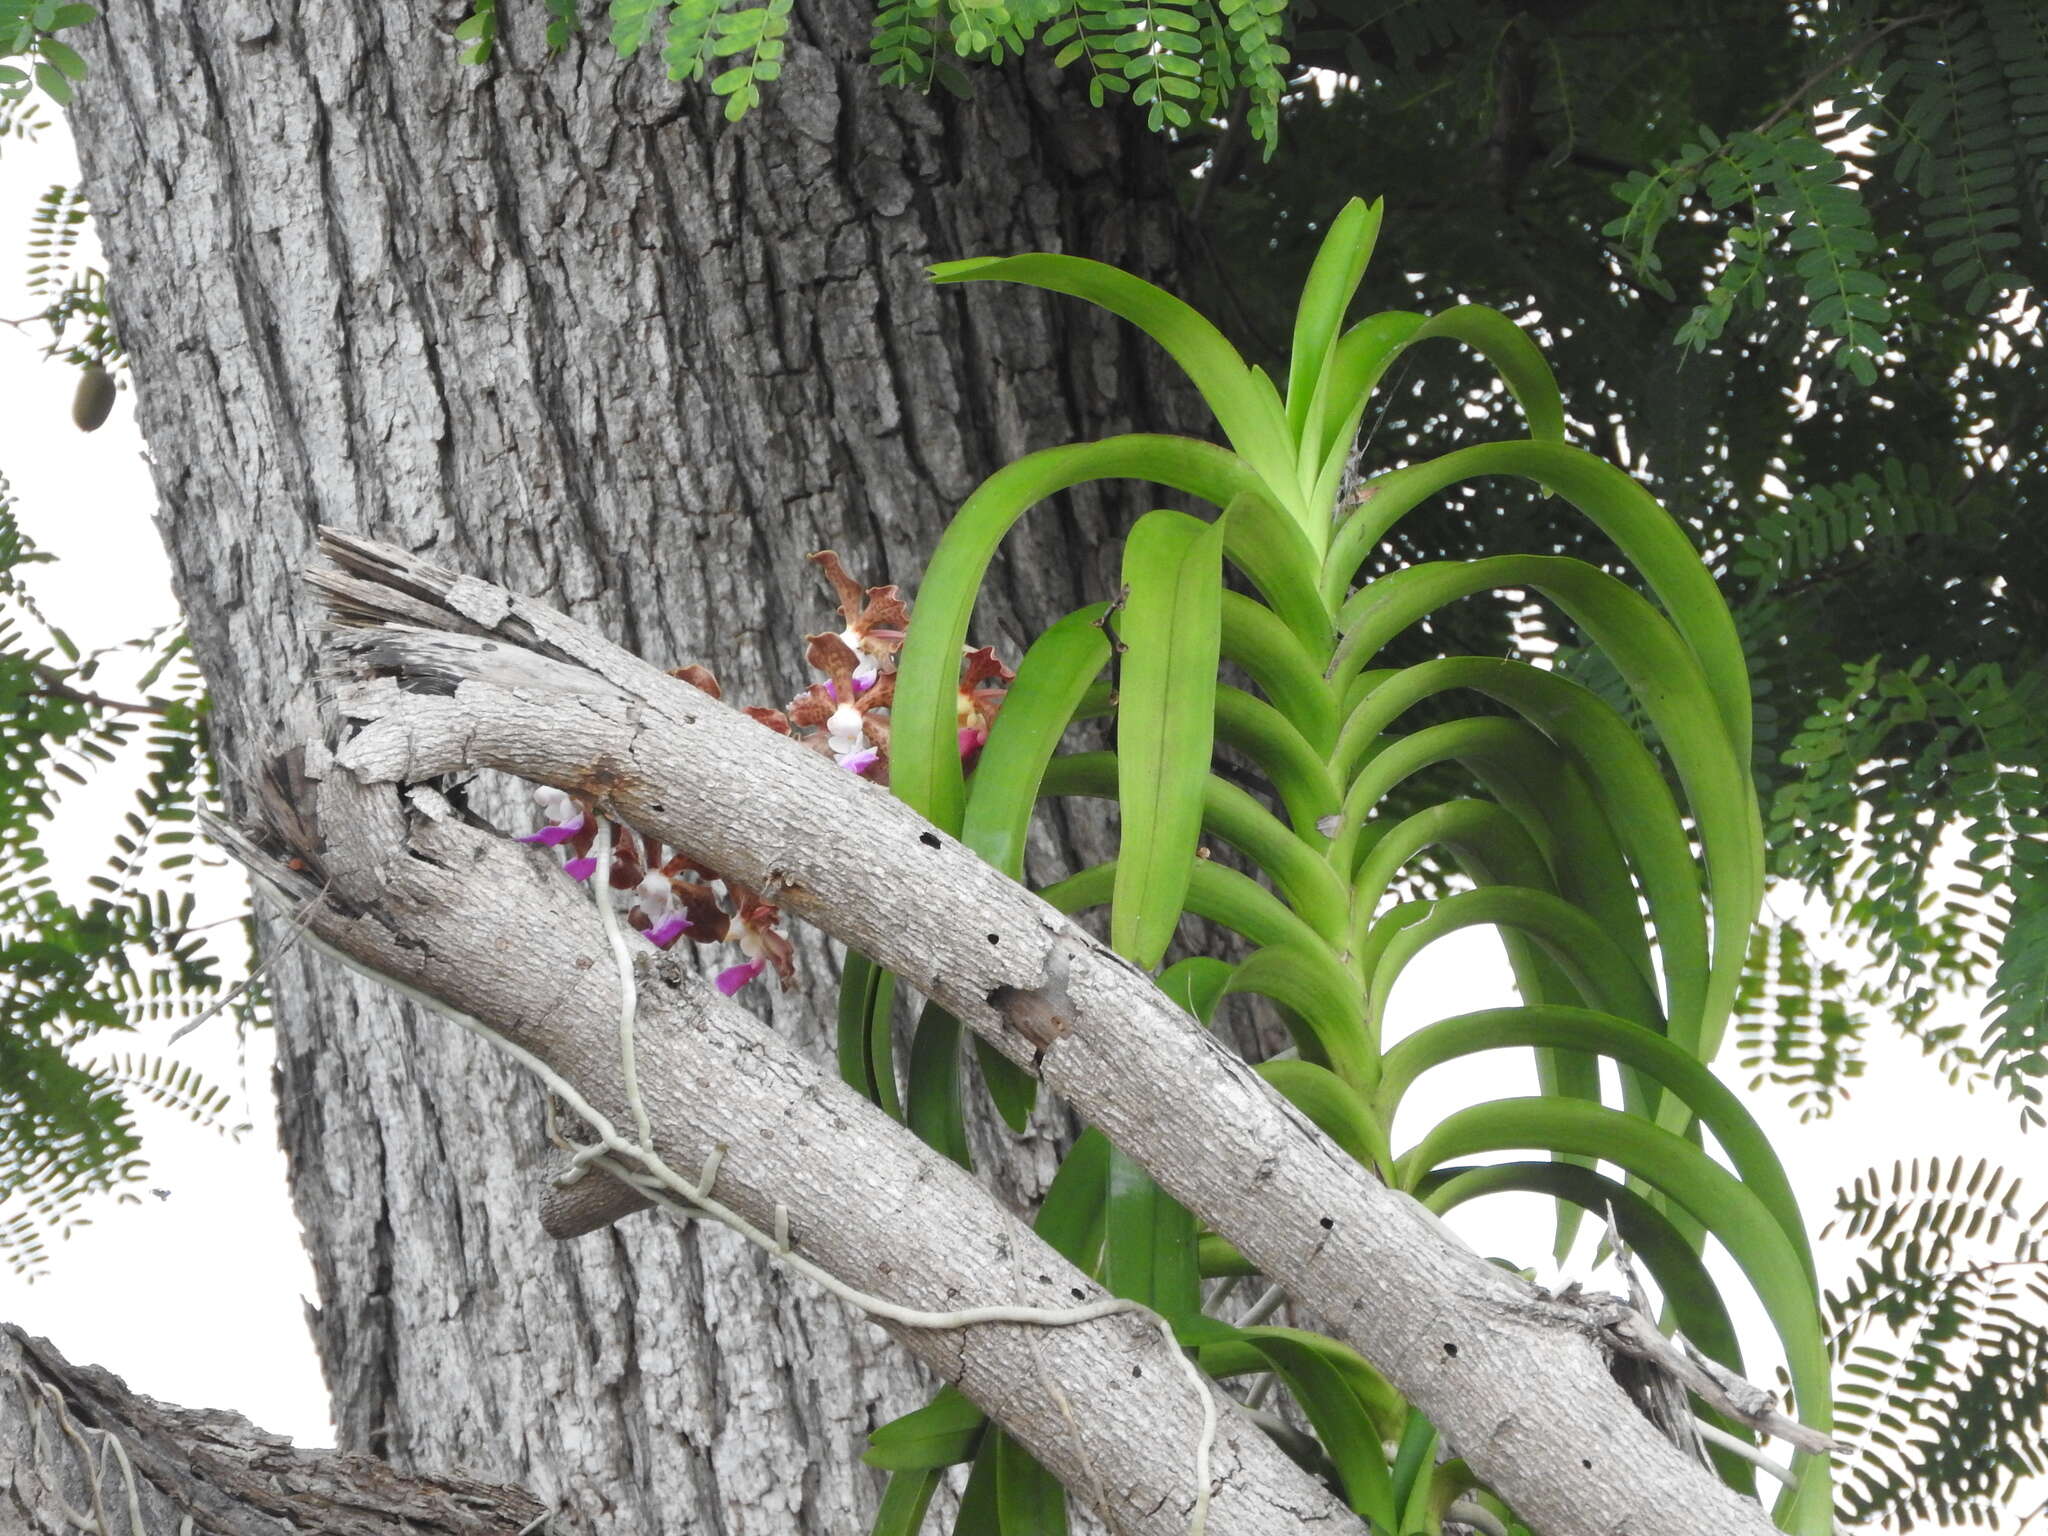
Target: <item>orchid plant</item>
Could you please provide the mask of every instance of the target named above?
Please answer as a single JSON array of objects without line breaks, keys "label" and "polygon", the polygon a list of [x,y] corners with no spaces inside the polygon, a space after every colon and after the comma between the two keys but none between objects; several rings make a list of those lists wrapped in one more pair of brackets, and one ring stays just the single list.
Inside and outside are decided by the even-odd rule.
[{"label": "orchid plant", "polygon": [[[807,640],[816,680],[785,709],[746,712],[890,790],[1017,880],[1035,806],[1057,795],[1113,799],[1119,818],[1118,856],[1041,891],[1064,912],[1107,906],[1109,942],[1203,1022],[1233,994],[1268,998],[1290,1027],[1292,1047],[1256,1069],[1353,1159],[1438,1213],[1501,1192],[1554,1199],[1560,1263],[1589,1211],[1656,1282],[1667,1325],[1736,1373],[1744,1364],[1729,1310],[1701,1255],[1710,1236],[1734,1258],[1779,1333],[1799,1418],[1827,1430],[1831,1392],[1813,1257],[1788,1178],[1752,1116],[1707,1068],[1728,1027],[1763,886],[1762,829],[1751,780],[1749,682],[1730,613],[1685,534],[1625,472],[1568,444],[1556,381],[1529,336],[1494,309],[1378,314],[1344,325],[1375,241],[1381,210],[1354,200],[1332,224],[1301,296],[1284,392],[1186,304],[1114,268],[1054,254],[946,263],[937,281],[1013,280],[1092,301],[1142,328],[1189,373],[1226,441],[1135,434],[1039,451],[994,474],[967,500],[938,545],[911,615],[894,587],[863,589],[830,552],[814,556],[835,590],[844,627]],[[1036,1216],[1040,1235],[1116,1294],[1156,1310],[1212,1376],[1257,1378],[1246,1399],[1257,1410],[1277,1381],[1300,1413],[1264,1421],[1384,1536],[1436,1536],[1446,1522],[1502,1534],[1526,1531],[1369,1363],[1335,1339],[1269,1323],[1278,1290],[1232,1308],[1229,1295],[1252,1266],[1092,1130],[1068,1152]],[[981,583],[1009,527],[1052,494],[1103,479],[1150,481],[1213,506],[1211,518],[1155,509],[1129,529],[1119,591],[1050,625],[1012,670],[966,640]],[[1064,1493],[1018,1444],[952,1389],[874,1433],[867,1459],[893,1474],[873,1536],[915,1533],[948,1467],[972,1463],[954,1529],[961,1536],[1047,1536],[1065,1531]],[[1425,563],[1360,583],[1373,548],[1433,495],[1499,474],[1529,479],[1589,517],[1634,568],[1643,588],[1582,562],[1541,553]],[[1352,448],[1373,389],[1403,352],[1431,338],[1459,342],[1488,359],[1519,407],[1527,434],[1360,476]],[[934,1004],[917,1021],[901,1091],[892,1046],[893,978],[856,953],[842,973],[839,1051],[844,1076],[939,1150],[968,1165],[961,1024]],[[738,939],[747,958],[717,977],[729,995],[773,965],[787,986],[794,961],[773,905],[678,852],[616,830],[607,879],[630,898],[626,921],[657,946]],[[1448,655],[1397,667],[1388,646],[1448,603],[1503,590],[1554,602],[1619,672],[1653,741],[1593,690],[1528,659]],[[1387,998],[1410,960],[1437,939],[1478,924],[1498,928],[1522,1003],[1442,1020],[1394,1042],[1382,1035]],[[1534,1052],[1541,1093],[1466,1105],[1399,1149],[1390,1134],[1407,1089],[1438,1065],[1499,1049]],[[1827,1465],[1808,1452],[1781,1468],[1754,1449],[1747,1431],[1700,1409],[1721,1474],[1751,1493],[1761,1464],[1787,1482],[1777,1518],[1802,1536],[1833,1530]],[[595,809],[545,788],[535,842],[564,848],[572,877],[594,876]],[[1036,1079],[977,1041],[981,1077],[1003,1119],[1021,1131],[1035,1106]],[[1184,914],[1236,933],[1249,958],[1171,953]],[[1435,900],[1404,897],[1402,875],[1427,856],[1449,860],[1465,887]],[[1474,791],[1418,806],[1417,775],[1449,763]],[[1061,750],[1075,723],[1105,717],[1115,750]],[[717,695],[716,677],[695,665],[675,675]],[[1475,694],[1492,707],[1465,715],[1445,707]],[[1601,1061],[1615,1064],[1618,1103],[1602,1088]]]},{"label": "orchid plant", "polygon": [[[1628,1247],[1661,1292],[1666,1323],[1727,1367],[1743,1368],[1730,1311],[1700,1256],[1710,1236],[1730,1252],[1778,1331],[1800,1419],[1825,1432],[1831,1395],[1813,1258],[1788,1178],[1747,1109],[1707,1069],[1727,1029],[1763,884],[1762,831],[1750,775],[1750,693],[1740,642],[1712,577],[1677,524],[1623,471],[1567,443],[1559,389],[1535,344],[1501,313],[1477,306],[1345,320],[1377,236],[1381,210],[1354,200],[1332,223],[1300,299],[1283,389],[1183,302],[1112,267],[1053,254],[953,262],[934,269],[937,282],[1014,281],[1091,301],[1141,328],[1182,366],[1214,414],[1224,442],[1135,434],[1042,450],[997,471],[965,502],[936,549],[908,625],[893,602],[879,627],[908,634],[864,696],[888,690],[887,780],[894,793],[1016,879],[1034,806],[1057,795],[1114,799],[1119,855],[1042,890],[1069,913],[1106,905],[1110,943],[1203,1021],[1230,995],[1270,998],[1292,1031],[1293,1048],[1257,1069],[1350,1156],[1439,1213],[1500,1192],[1533,1191],[1557,1201],[1561,1261],[1586,1210]],[[1224,1296],[1249,1265],[1092,1131],[1065,1158],[1036,1218],[1040,1233],[1114,1291],[1159,1310],[1213,1376],[1260,1378],[1252,1402],[1281,1384],[1300,1413],[1273,1430],[1387,1536],[1522,1528],[1369,1364],[1333,1339],[1266,1323],[1278,1296],[1232,1312]],[[1032,642],[993,713],[961,671],[983,577],[1011,525],[1044,499],[1087,481],[1150,481],[1213,507],[1212,516],[1150,510],[1128,530],[1120,593],[1064,617]],[[868,1460],[893,1472],[875,1536],[917,1531],[947,1466],[972,1462],[955,1531],[1030,1536],[1066,1529],[1061,1490],[965,1399],[951,1392],[873,1434]],[[1424,563],[1360,584],[1374,546],[1434,495],[1494,475],[1526,478],[1591,518],[1634,570],[1634,582],[1546,553]],[[1488,360],[1519,407],[1526,435],[1360,476],[1353,448],[1372,391],[1399,356],[1432,338],[1459,342]],[[932,1005],[917,1022],[900,1102],[891,1045],[892,979],[856,954],[842,976],[840,1067],[869,1096],[965,1164],[961,1026]],[[1382,658],[1392,642],[1446,604],[1504,589],[1555,603],[1621,674],[1652,740],[1599,695],[1547,666],[1500,656],[1445,656],[1399,667]],[[1435,939],[1477,924],[1499,929],[1522,1003],[1440,1021],[1393,1043],[1382,1037],[1385,1002],[1406,965]],[[1390,1135],[1404,1093],[1426,1071],[1478,1052],[1534,1051],[1542,1093],[1467,1105],[1402,1147]],[[1781,1474],[1780,1524],[1808,1536],[1833,1527],[1825,1460],[1802,1452]],[[1020,1130],[1034,1105],[1035,1079],[984,1048],[980,1072],[1001,1115]],[[1173,953],[1187,913],[1242,936],[1249,959]],[[1435,900],[1403,899],[1402,872],[1429,855],[1450,860],[1468,886]],[[1759,1456],[1736,1425],[1708,1431],[1722,1475],[1753,1492]],[[1417,774],[1454,764],[1472,791],[1415,809]],[[846,655],[813,647],[831,681],[806,718],[847,701]],[[1115,750],[1061,750],[1072,725],[1108,716]],[[1617,1068],[1615,1103],[1602,1090],[1601,1061]],[[1213,842],[1240,854],[1242,869],[1207,855]]]}]

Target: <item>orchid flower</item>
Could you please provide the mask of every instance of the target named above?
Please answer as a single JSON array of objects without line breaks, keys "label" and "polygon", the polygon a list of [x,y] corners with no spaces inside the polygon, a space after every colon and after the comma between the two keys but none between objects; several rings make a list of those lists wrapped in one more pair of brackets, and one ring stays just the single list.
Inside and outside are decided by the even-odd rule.
[{"label": "orchid flower", "polygon": [[671,877],[658,871],[645,876],[638,884],[629,922],[659,949],[667,950],[693,925],[684,910],[684,904]]},{"label": "orchid flower", "polygon": [[723,970],[714,983],[723,994],[731,996],[755,979],[770,965],[775,966],[785,991],[794,983],[794,950],[788,939],[776,930],[780,909],[770,904],[747,900],[748,894],[735,890],[734,894],[740,899],[742,911],[735,936],[749,960]]},{"label": "orchid flower", "polygon": [[570,844],[575,855],[564,863],[564,872],[577,881],[589,879],[595,872],[597,860],[588,853],[596,835],[594,826],[578,802],[564,790],[550,786],[539,786],[534,792],[534,798],[547,819],[547,824],[537,831],[516,839],[521,842],[550,847]]}]

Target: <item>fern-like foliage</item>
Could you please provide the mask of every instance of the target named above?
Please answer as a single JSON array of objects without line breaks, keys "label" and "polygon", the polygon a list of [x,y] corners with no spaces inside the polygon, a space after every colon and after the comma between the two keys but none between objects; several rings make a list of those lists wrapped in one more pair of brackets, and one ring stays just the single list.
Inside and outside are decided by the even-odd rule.
[{"label": "fern-like foliage", "polygon": [[1836,1217],[1822,1234],[1861,1240],[1867,1251],[1842,1289],[1825,1296],[1838,1372],[1837,1436],[1848,1448],[1837,1460],[1838,1513],[1844,1520],[1904,1532],[1921,1525],[1995,1524],[2022,1480],[2048,1473],[2048,1204],[2028,1211],[2019,1180],[1981,1161],[1928,1159],[1870,1171],[1836,1196]]},{"label": "fern-like foliage", "polygon": [[[1832,359],[1867,384],[1874,381],[1890,317],[1885,278],[1870,265],[1877,246],[1869,215],[1842,159],[1819,141],[1805,121],[1788,117],[1762,129],[1721,136],[1701,128],[1699,140],[1652,174],[1636,172],[1615,189],[1630,205],[1605,231],[1628,249],[1639,276],[1667,297],[1675,297],[1657,254],[1659,236],[1699,196],[1717,211],[1740,207],[1745,217],[1730,232],[1726,258],[1703,299],[1679,328],[1677,341],[1698,351],[1716,341],[1739,308],[1760,314],[1773,297],[1805,304],[1808,331],[1833,335]],[[1772,248],[1782,242],[1790,261],[1773,282]]]},{"label": "fern-like foliage", "polygon": [[[1985,1076],[2019,1102],[2029,1123],[2041,1120],[2041,1078],[2048,1069],[2048,900],[2043,835],[2047,831],[2048,671],[2039,653],[2028,586],[1996,573],[2032,541],[2007,490],[1959,467],[1944,476],[1889,460],[1879,470],[1767,504],[1731,558],[1734,575],[1749,585],[1750,601],[1737,618],[1760,643],[1760,675],[1780,677],[1810,699],[1803,723],[1766,747],[1789,768],[1768,809],[1775,870],[1831,902],[1836,930],[1866,948],[1875,965],[1849,990],[1833,984],[1796,1001],[1780,977],[1756,985],[1775,989],[1787,1039],[1757,1052],[1771,1056],[1778,1077],[1810,1057],[1799,1039],[1824,1018],[1844,1041],[1858,1036],[1861,1020],[1884,1014],[1939,1055],[1950,1076]],[[1970,663],[1878,654],[1817,677],[1803,674],[1801,635],[1839,636],[1856,622],[1844,609],[1878,603],[1870,639],[1883,641],[1882,594],[1919,581],[1930,561],[1955,571],[1944,587],[1950,615],[1937,639]],[[1933,1023],[1936,1001],[1959,991],[1987,991],[1992,1004],[1979,1039],[1966,1042],[1961,1025]],[[1833,1069],[1815,1055],[1814,1105],[1824,1106]]]},{"label": "fern-like foliage", "polygon": [[[1959,304],[1971,315],[1989,316],[2026,284],[2012,257],[2048,211],[2048,19],[2032,0],[1962,0],[1894,17],[1862,2],[1834,6],[1814,27],[1826,61],[1755,130],[1721,136],[1703,126],[1679,154],[1614,186],[1628,209],[1606,231],[1626,249],[1638,279],[1669,296],[1675,291],[1659,253],[1660,238],[1680,215],[1741,206],[1749,216],[1731,228],[1704,298],[1677,333],[1682,344],[1704,348],[1743,308],[1758,314],[1771,298],[1802,298],[1806,333],[1830,336],[1833,359],[1865,386],[1876,384],[1900,314],[1891,293],[1909,267],[1888,257],[1872,208],[1890,203],[1936,286],[1924,302]],[[1853,145],[1860,164],[1851,167],[1837,154]],[[1787,260],[1772,254],[1781,240]]]},{"label": "fern-like foliage", "polygon": [[[26,537],[0,485],[0,974],[7,978],[0,992],[0,1252],[17,1271],[33,1274],[47,1262],[45,1237],[80,1220],[88,1201],[140,1178],[143,1167],[129,1103],[137,1094],[225,1128],[226,1098],[185,1067],[157,1053],[130,1051],[97,1062],[90,1055],[94,1042],[153,1023],[189,1017],[221,995],[221,965],[205,933],[194,930],[193,896],[179,889],[195,802],[210,792],[199,681],[176,636],[154,635],[125,648],[152,656],[138,703],[106,699],[95,689],[104,656],[82,652],[37,609],[24,574],[46,558]],[[66,900],[54,887],[40,840],[54,813],[60,781],[84,782],[107,765],[130,759],[145,751],[149,769],[105,873],[91,879],[98,894],[81,905]]]}]

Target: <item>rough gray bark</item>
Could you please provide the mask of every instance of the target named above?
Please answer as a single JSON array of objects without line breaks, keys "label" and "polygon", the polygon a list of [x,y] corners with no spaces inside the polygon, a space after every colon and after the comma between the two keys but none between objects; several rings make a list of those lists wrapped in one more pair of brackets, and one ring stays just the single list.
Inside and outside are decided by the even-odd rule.
[{"label": "rough gray bark", "polygon": [[64,1536],[91,1529],[142,1536],[192,1529],[218,1536],[513,1536],[543,1512],[526,1491],[456,1477],[403,1475],[377,1459],[329,1451],[299,1450],[234,1413],[172,1407],[130,1392],[119,1379],[96,1367],[72,1367],[47,1342],[0,1325],[0,1529]]},{"label": "rough gray bark", "polygon": [[[312,730],[313,630],[292,589],[321,521],[352,527],[546,596],[651,659],[714,664],[737,698],[780,704],[800,679],[801,634],[835,624],[801,556],[836,546],[864,581],[912,583],[941,520],[983,474],[1017,452],[1107,431],[1192,423],[1148,393],[1140,343],[1071,306],[1015,292],[935,291],[920,274],[935,259],[1038,248],[1072,250],[1160,275],[1175,253],[1156,157],[1128,117],[1078,111],[1030,71],[987,78],[974,105],[881,90],[865,62],[869,9],[853,0],[800,5],[784,77],[759,115],[728,131],[708,95],[668,86],[651,56],[622,67],[593,30],[554,61],[541,56],[539,6],[506,4],[498,64],[464,70],[446,34],[465,8],[451,0],[131,0],[95,28],[75,124],[161,499],[160,523],[214,703],[212,724],[234,802],[264,748]],[[880,1480],[854,1462],[865,1430],[921,1399],[914,1375],[839,1311],[719,1233],[682,1233],[644,1218],[559,1246],[525,1213],[544,1161],[529,1088],[490,1053],[301,955],[276,971],[284,1139],[320,1286],[315,1326],[344,1448],[525,1483],[591,1530],[775,1535],[860,1529]],[[1108,593],[1096,556],[1103,525],[1085,504],[1041,516],[1015,543],[1009,598],[1034,615]],[[831,1016],[814,989],[775,1006],[784,1034],[816,1049]]]},{"label": "rough gray bark", "polygon": [[[1381,1184],[1130,964],[888,794],[533,602],[388,549],[335,541],[347,573],[318,581],[348,628],[331,641],[345,683],[336,702],[348,730],[335,763],[362,783],[417,783],[483,766],[597,798],[599,811],[703,860],[892,968],[1065,1098],[1170,1192],[1387,1377],[1526,1524],[1547,1536],[1725,1536],[1773,1532],[1770,1516],[1664,1438],[1607,1373],[1607,1353],[1584,1309],[1563,1306],[1449,1238],[1415,1201]],[[554,992],[529,988],[524,1018],[544,1018],[560,1005]]]}]

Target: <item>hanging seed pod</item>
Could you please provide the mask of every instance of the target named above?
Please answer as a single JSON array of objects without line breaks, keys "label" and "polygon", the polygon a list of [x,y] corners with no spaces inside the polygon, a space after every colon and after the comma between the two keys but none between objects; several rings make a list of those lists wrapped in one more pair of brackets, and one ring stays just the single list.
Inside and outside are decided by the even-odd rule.
[{"label": "hanging seed pod", "polygon": [[73,423],[82,431],[91,432],[103,425],[110,415],[117,391],[114,379],[106,369],[94,362],[83,369],[76,389],[72,410]]}]

